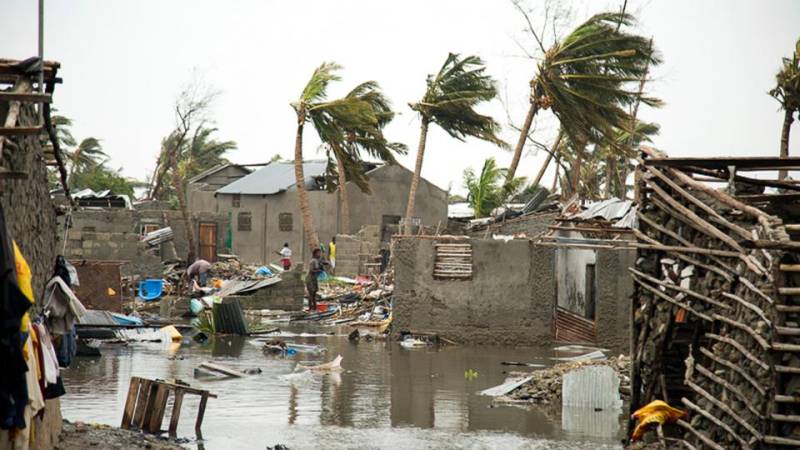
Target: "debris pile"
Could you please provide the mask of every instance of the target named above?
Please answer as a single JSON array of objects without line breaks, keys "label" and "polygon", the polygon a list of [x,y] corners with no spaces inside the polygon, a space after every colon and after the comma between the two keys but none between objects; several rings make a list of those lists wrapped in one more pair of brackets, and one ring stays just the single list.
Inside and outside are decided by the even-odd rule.
[{"label": "debris pile", "polygon": [[531,372],[511,372],[509,376],[522,376],[531,377],[528,381],[504,396],[496,397],[494,401],[502,403],[529,404],[560,404],[561,400],[562,380],[564,374],[585,366],[600,365],[605,365],[614,369],[620,377],[620,393],[624,399],[630,397],[630,380],[629,376],[631,361],[628,356],[620,355],[620,356],[602,360],[587,360],[557,364],[550,368],[538,370]]}]

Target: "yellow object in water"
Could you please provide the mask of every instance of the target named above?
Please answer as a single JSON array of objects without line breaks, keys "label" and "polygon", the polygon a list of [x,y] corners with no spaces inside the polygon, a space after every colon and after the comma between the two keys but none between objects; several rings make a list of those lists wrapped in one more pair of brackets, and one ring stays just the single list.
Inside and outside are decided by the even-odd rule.
[{"label": "yellow object in water", "polygon": [[642,437],[649,425],[658,424],[672,423],[685,416],[687,412],[670,406],[665,402],[661,400],[655,400],[634,412],[632,415],[638,422],[631,437],[632,441],[637,441]]},{"label": "yellow object in water", "polygon": [[107,295],[111,296],[115,296],[116,295],[116,291],[112,288],[107,288]]},{"label": "yellow object in water", "polygon": [[182,336],[178,330],[172,325],[168,325],[158,330],[165,335],[169,335],[171,341],[175,342],[179,342],[182,340]]}]

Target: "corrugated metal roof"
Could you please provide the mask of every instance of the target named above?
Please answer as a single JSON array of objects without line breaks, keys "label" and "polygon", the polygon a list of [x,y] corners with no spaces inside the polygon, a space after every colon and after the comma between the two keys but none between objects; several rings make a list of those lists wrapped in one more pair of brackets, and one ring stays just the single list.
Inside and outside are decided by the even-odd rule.
[{"label": "corrugated metal roof", "polygon": [[[295,185],[294,163],[289,161],[281,161],[271,163],[264,167],[216,191],[217,194],[248,194],[269,195],[285,191]],[[327,161],[308,161],[303,163],[304,175],[307,183],[314,178],[324,174],[327,166]]]}]

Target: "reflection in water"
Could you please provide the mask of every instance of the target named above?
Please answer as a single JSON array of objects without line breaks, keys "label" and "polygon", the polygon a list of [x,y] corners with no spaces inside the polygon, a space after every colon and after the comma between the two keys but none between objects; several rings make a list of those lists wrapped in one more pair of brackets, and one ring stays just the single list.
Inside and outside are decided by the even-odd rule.
[{"label": "reflection in water", "polygon": [[[94,359],[79,358],[63,375],[68,392],[61,405],[66,419],[119,425],[130,377],[179,378],[219,396],[209,401],[203,427],[206,448],[260,448],[282,443],[293,449],[314,448],[349,448],[365,445],[370,448],[529,448],[534,449],[615,448],[619,438],[619,421],[609,417],[591,426],[600,427],[587,434],[572,426],[582,418],[559,417],[560,411],[531,410],[509,407],[491,407],[491,398],[477,395],[480,390],[502,383],[506,376],[499,362],[510,360],[548,363],[549,350],[465,347],[407,350],[394,343],[378,342],[349,343],[340,331],[337,336],[285,337],[291,342],[323,345],[328,351],[322,355],[302,353],[292,357],[264,356],[258,338],[218,337],[203,345],[184,341],[175,359],[169,357],[174,351],[169,344],[142,343],[120,348],[103,348],[103,357]],[[201,362],[211,359],[238,369],[261,367],[263,373],[238,379],[212,380],[192,380],[193,369]],[[333,359],[338,354],[343,355],[343,373],[313,374],[295,370],[298,360],[321,362]],[[198,404],[195,398],[187,397],[184,401],[178,435],[188,437],[194,436],[193,423]],[[469,368],[474,368],[480,376],[469,381],[463,374]]]}]

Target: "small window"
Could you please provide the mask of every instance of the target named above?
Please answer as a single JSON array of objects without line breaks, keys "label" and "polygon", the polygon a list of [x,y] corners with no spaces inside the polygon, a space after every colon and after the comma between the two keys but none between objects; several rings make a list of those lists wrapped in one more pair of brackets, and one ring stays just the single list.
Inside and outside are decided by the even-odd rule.
[{"label": "small window", "polygon": [[142,224],[141,226],[141,230],[140,234],[141,236],[145,236],[147,234],[157,230],[160,228],[160,224],[153,224],[147,223],[149,224]]},{"label": "small window", "polygon": [[241,203],[241,195],[239,194],[233,194],[232,199],[232,207],[236,208],[240,207]]},{"label": "small window", "polygon": [[278,217],[279,224],[279,231],[293,231],[293,217],[292,213],[280,213]]},{"label": "small window", "polygon": [[251,213],[247,212],[240,212],[238,215],[238,231],[251,231],[252,227],[251,220]]},{"label": "small window", "polygon": [[465,243],[462,241],[455,241],[451,242],[435,242],[434,279],[441,280],[468,280],[472,278],[473,271],[472,248],[470,243]]}]

